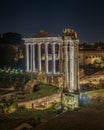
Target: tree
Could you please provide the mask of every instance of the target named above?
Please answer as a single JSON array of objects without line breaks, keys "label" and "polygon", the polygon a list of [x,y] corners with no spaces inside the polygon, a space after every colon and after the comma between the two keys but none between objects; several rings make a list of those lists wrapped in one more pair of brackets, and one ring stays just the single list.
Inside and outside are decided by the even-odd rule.
[{"label": "tree", "polygon": [[13,48],[9,46],[2,45],[1,47],[0,45],[0,65],[5,66],[13,66],[14,62],[15,52]]},{"label": "tree", "polygon": [[103,59],[101,59],[104,64],[104,57],[101,58]]},{"label": "tree", "polygon": [[8,33],[4,33],[3,36],[2,41],[3,39],[3,43],[8,44],[21,44],[23,42],[20,34],[19,33],[7,32]]},{"label": "tree", "polygon": [[101,64],[102,63],[102,59],[98,58],[100,59],[96,59],[94,62],[94,64]]}]

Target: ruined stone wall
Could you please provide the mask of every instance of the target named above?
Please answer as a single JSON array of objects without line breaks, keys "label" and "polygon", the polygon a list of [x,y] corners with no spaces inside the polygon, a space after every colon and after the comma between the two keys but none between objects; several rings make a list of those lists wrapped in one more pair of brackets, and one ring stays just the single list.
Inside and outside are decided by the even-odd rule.
[{"label": "ruined stone wall", "polygon": [[45,109],[51,106],[51,105],[55,105],[53,104],[57,103],[61,101],[61,94],[60,93],[58,94],[54,94],[50,96],[48,96],[38,99],[25,102],[18,103],[19,108],[20,107],[23,106],[27,108],[41,109]]},{"label": "ruined stone wall", "polygon": [[79,63],[82,64],[86,65],[89,64],[93,64],[96,59],[102,59],[100,58],[104,57],[104,51],[85,51],[87,50],[83,51],[85,50],[81,51],[80,50],[79,55],[80,59],[79,57]]},{"label": "ruined stone wall", "polygon": [[63,86],[63,75],[50,75],[43,73],[45,72],[41,72],[37,74],[37,81],[38,79],[39,83],[48,84],[58,87],[58,88],[62,88]]},{"label": "ruined stone wall", "polygon": [[104,89],[99,89],[101,90],[95,90],[87,92],[81,92],[80,95],[80,105],[83,106],[92,106],[103,105],[104,103]]}]

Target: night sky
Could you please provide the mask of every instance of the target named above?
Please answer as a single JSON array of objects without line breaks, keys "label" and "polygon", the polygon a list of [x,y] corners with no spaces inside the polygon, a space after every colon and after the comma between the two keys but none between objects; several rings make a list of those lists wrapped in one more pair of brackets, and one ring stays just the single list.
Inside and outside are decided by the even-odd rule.
[{"label": "night sky", "polygon": [[104,42],[104,5],[103,0],[75,0],[40,0],[42,1],[36,0],[0,0],[0,33],[2,34],[6,32],[15,32],[19,33],[23,36],[25,35],[31,37],[37,32],[42,29],[48,31],[51,36],[57,36],[61,34],[64,28],[71,28],[75,30],[78,34],[80,42],[81,43],[86,42],[90,43],[91,42],[97,42],[101,41]]}]

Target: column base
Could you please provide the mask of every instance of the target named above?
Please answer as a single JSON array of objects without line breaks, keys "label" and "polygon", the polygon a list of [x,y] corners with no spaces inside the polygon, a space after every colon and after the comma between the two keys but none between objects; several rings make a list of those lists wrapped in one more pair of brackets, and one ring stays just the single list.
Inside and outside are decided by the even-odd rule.
[{"label": "column base", "polygon": [[62,96],[61,100],[62,104],[63,105],[65,110],[74,110],[74,109],[79,107],[79,94],[77,94],[71,93],[67,91],[68,92],[62,92]]}]

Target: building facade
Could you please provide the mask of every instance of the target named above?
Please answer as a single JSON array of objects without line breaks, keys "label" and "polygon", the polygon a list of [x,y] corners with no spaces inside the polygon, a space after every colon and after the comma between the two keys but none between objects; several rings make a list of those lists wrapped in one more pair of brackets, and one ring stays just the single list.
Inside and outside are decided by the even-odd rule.
[{"label": "building facade", "polygon": [[104,62],[104,49],[98,50],[93,50],[95,49],[92,50],[88,49],[90,50],[86,49],[88,50],[84,49],[80,49],[82,50],[79,50],[79,63],[83,65],[93,64],[97,62],[98,61],[100,62],[98,63]]}]

